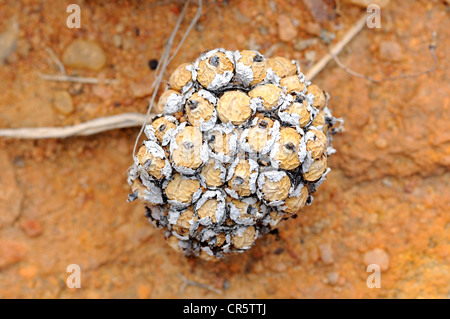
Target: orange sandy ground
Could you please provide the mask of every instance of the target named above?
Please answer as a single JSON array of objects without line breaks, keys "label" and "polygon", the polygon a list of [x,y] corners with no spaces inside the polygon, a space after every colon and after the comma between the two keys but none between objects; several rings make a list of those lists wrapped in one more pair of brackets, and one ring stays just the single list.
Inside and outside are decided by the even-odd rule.
[{"label": "orange sandy ground", "polygon": [[[342,61],[357,71],[379,78],[418,71],[433,66],[428,50],[432,30],[437,32],[438,69],[428,75],[376,84],[351,76],[332,63],[313,80],[331,95],[330,105],[335,114],[345,119],[346,132],[335,137],[334,145],[338,152],[330,158],[331,175],[316,194],[312,205],[303,209],[297,219],[287,221],[279,228],[280,236],[269,235],[259,240],[251,251],[214,263],[184,258],[166,245],[162,233],[151,226],[144,217],[141,203],[127,203],[126,171],[131,162],[131,152],[138,128],[113,131],[90,137],[35,141],[0,140],[0,298],[7,298],[256,298],[450,298],[450,178],[449,81],[447,49],[450,45],[448,9],[444,1],[402,1],[382,10],[382,28],[364,29],[340,54]],[[149,97],[137,97],[132,88],[147,88],[155,76],[146,61],[159,57],[181,10],[181,5],[173,1],[166,4],[115,0],[102,6],[93,1],[78,1],[82,9],[82,28],[77,30],[65,28],[67,1],[12,1],[0,0],[0,31],[13,16],[19,22],[21,47],[29,45],[29,52],[14,52],[0,69],[0,127],[59,126],[73,124],[101,116],[133,111],[145,112]],[[193,60],[204,50],[222,46],[232,50],[257,47],[264,54],[268,51],[308,64],[304,52],[294,50],[294,41],[312,37],[318,26],[336,34],[335,43],[365,10],[355,6],[342,4],[337,12],[333,7],[323,21],[317,22],[303,1],[276,1],[276,11],[267,1],[206,1],[201,19],[170,66],[169,72],[180,63]],[[73,84],[42,81],[35,72],[58,73],[44,49],[47,45],[60,57],[65,47],[75,38],[94,40],[102,46],[108,59],[106,67],[99,72],[69,69],[68,74],[120,79],[116,85],[83,85],[81,93],[72,93],[75,110],[71,115],[59,115],[52,106],[51,97],[54,90],[76,91]],[[383,249],[389,255],[389,268],[381,273],[381,289],[368,289],[364,253],[377,248]],[[284,13],[300,22],[295,40],[280,42],[277,18]],[[80,264],[82,271],[82,289],[68,289],[65,284],[68,264]],[[395,58],[381,56],[380,48],[386,40],[396,42],[401,50]],[[219,289],[221,294],[198,286],[184,285],[180,274],[189,279]],[[326,48],[320,40],[312,47],[318,59],[325,54]],[[122,37],[122,49],[111,43],[115,33]],[[190,5],[186,18],[194,17],[196,5]]]}]

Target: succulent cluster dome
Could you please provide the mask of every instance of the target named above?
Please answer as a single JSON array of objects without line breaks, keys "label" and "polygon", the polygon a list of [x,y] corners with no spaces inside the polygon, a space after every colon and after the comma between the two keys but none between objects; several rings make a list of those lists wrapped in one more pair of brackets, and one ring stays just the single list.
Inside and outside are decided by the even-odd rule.
[{"label": "succulent cluster dome", "polygon": [[294,216],[306,205],[311,204],[315,190],[325,179],[330,170],[327,165],[327,159],[334,151],[330,143],[336,120],[327,106],[328,95],[317,86],[306,80],[297,62],[281,57],[266,58],[258,52],[250,50],[230,52],[220,48],[202,54],[195,62],[180,64],[170,77],[167,89],[161,96],[156,107],[160,113],[145,128],[146,139],[134,158],[134,163],[128,171],[128,181],[132,190],[128,201],[138,199],[146,205],[146,217],[157,227],[163,229],[170,246],[189,256],[197,256],[209,260],[216,260],[229,254],[242,252],[251,248],[257,238],[274,230],[281,221]]}]

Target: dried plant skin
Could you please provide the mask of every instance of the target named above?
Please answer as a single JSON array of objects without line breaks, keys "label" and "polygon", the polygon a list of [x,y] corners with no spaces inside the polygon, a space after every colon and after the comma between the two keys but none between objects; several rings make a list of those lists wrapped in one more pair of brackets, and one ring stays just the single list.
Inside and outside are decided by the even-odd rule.
[{"label": "dried plant skin", "polygon": [[198,217],[194,216],[194,212],[191,205],[189,208],[182,212],[175,225],[172,225],[172,230],[174,231],[181,236],[185,236],[189,235],[189,233],[191,225],[191,221],[195,221]]},{"label": "dried plant skin", "polygon": [[175,123],[170,121],[165,117],[160,117],[155,120],[151,124],[155,132],[155,136],[161,144],[163,140],[163,139],[165,135],[169,130],[177,128]]},{"label": "dried plant skin", "polygon": [[215,49],[201,54],[194,62],[180,64],[169,78],[167,89],[162,94],[156,107],[159,114],[143,129],[147,138],[134,156],[134,164],[128,169],[128,181],[132,192],[128,197],[129,202],[137,199],[146,205],[146,216],[155,227],[162,229],[169,245],[186,256],[193,256],[210,261],[217,261],[226,256],[247,251],[255,244],[256,239],[270,232],[312,203],[312,195],[325,180],[330,170],[326,161],[335,151],[331,144],[332,136],[337,130],[333,126],[342,120],[333,117],[328,105],[328,96],[322,89],[306,80],[297,62],[282,57],[266,58],[257,51],[249,50],[231,52],[224,49]]},{"label": "dried plant skin", "polygon": [[326,134],[329,128],[329,126],[326,122],[325,117],[325,112],[321,111],[320,111],[315,118],[311,124],[313,126],[317,128],[321,128],[323,133]]},{"label": "dried plant skin", "polygon": [[267,145],[270,139],[270,131],[273,126],[273,121],[269,118],[263,117],[258,120],[257,124],[249,129],[247,138],[249,147],[252,151],[260,153]]},{"label": "dried plant skin", "polygon": [[224,183],[224,179],[222,175],[223,174],[220,168],[217,167],[217,163],[214,159],[210,159],[203,167],[201,171],[201,175],[203,176],[205,180],[205,184],[209,187],[219,187],[223,185]]},{"label": "dried plant skin", "polygon": [[291,184],[289,177],[285,175],[278,181],[271,181],[266,178],[264,185],[261,190],[264,196],[264,199],[270,202],[279,201],[283,201],[288,197]]},{"label": "dried plant skin", "polygon": [[191,126],[186,126],[183,130],[176,135],[176,144],[177,148],[173,151],[172,155],[172,159],[174,164],[180,166],[195,169],[199,167],[203,163],[200,155],[202,144],[202,134],[198,128]]},{"label": "dried plant skin", "polygon": [[280,134],[279,149],[276,158],[280,163],[279,164],[280,168],[287,170],[292,170],[296,168],[300,165],[300,161],[298,156],[300,139],[300,134],[293,128],[288,127],[280,129]]},{"label": "dried plant skin", "polygon": [[218,220],[216,220],[215,212],[217,208],[218,203],[217,202],[215,199],[210,199],[206,201],[197,211],[199,218],[203,218],[210,217],[212,222],[214,223]]},{"label": "dried plant skin", "polygon": [[250,177],[250,165],[248,161],[242,158],[237,165],[235,169],[234,173],[232,177],[228,182],[229,187],[233,189],[237,192],[239,196],[248,196],[252,194],[249,183]]},{"label": "dried plant skin", "polygon": [[261,98],[263,102],[263,106],[266,111],[270,111],[276,108],[280,103],[280,99],[282,98],[283,90],[279,87],[273,84],[266,84],[264,85],[258,86],[249,92],[248,95],[252,98]]},{"label": "dried plant skin", "polygon": [[306,149],[310,152],[311,156],[313,159],[317,159],[324,155],[327,150],[328,140],[325,134],[320,130],[311,130],[314,134],[314,138],[308,141],[306,145]]},{"label": "dried plant skin", "polygon": [[252,245],[256,239],[256,234],[255,229],[252,225],[246,229],[242,235],[237,235],[233,236],[232,240],[233,244],[236,248],[241,249],[245,247],[248,247]]},{"label": "dried plant skin", "polygon": [[218,74],[224,74],[225,71],[232,72],[234,71],[234,66],[232,62],[225,54],[221,52],[217,52],[211,57],[207,59],[200,61],[199,66],[197,77],[198,82],[204,87],[208,88]]},{"label": "dried plant skin", "polygon": [[290,196],[286,199],[285,204],[285,206],[283,210],[284,212],[292,214],[296,214],[300,209],[304,207],[307,201],[308,197],[308,192],[307,187],[303,186],[301,189],[299,196]]},{"label": "dried plant skin", "polygon": [[218,115],[220,120],[225,123],[230,122],[234,125],[239,125],[243,123],[249,119],[252,113],[250,106],[250,97],[243,92],[239,91],[229,91],[224,93],[224,94],[219,100],[217,108]]},{"label": "dried plant skin", "polygon": [[208,101],[204,98],[198,95],[198,93],[194,93],[186,102],[187,107],[186,108],[186,114],[189,121],[193,126],[200,126],[201,122],[202,121],[206,122],[210,120],[213,116],[215,109],[213,105]]},{"label": "dried plant skin", "polygon": [[327,158],[324,154],[322,157],[316,160],[312,163],[310,168],[309,171],[303,174],[304,179],[308,181],[315,181],[319,179],[325,171],[327,167]]},{"label": "dried plant skin", "polygon": [[241,58],[237,61],[250,68],[251,68],[253,79],[248,85],[251,86],[261,83],[265,79],[267,72],[267,60],[261,55],[256,51],[249,50],[245,50],[240,52]]},{"label": "dried plant skin", "polygon": [[314,101],[313,106],[318,107],[316,108],[322,109],[325,105],[326,101],[326,97],[324,93],[317,85],[313,84],[312,84],[307,87],[307,93],[310,93],[314,95]]},{"label": "dried plant skin", "polygon": [[169,81],[169,85],[172,89],[177,91],[181,91],[183,87],[187,85],[191,80],[192,82],[192,73],[185,68],[191,64],[189,63],[183,63],[178,66],[171,75]]},{"label": "dried plant skin", "polygon": [[182,203],[190,204],[192,200],[193,194],[200,188],[200,184],[197,180],[193,179],[185,179],[179,174],[175,174],[172,180],[170,181],[165,189],[166,196],[171,200],[175,200]]},{"label": "dried plant skin", "polygon": [[157,106],[155,111],[159,112],[163,112],[163,111],[167,104],[169,98],[175,96],[180,96],[180,92],[179,92],[175,90],[169,89],[165,91],[164,91],[160,97],[158,101]]},{"label": "dried plant skin", "polygon": [[269,67],[274,71],[276,75],[282,78],[289,76],[294,75],[297,73],[297,69],[294,63],[290,60],[286,58],[282,57],[274,57],[268,59],[268,67]]},{"label": "dried plant skin", "polygon": [[308,109],[307,107],[307,103],[308,102],[305,101],[301,102],[295,102],[290,105],[284,112],[286,112],[291,115],[295,113],[299,115],[298,123],[301,128],[302,128],[309,124],[311,120],[311,114]]},{"label": "dried plant skin", "polygon": [[287,93],[298,92],[302,92],[305,88],[305,83],[301,82],[299,77],[297,76],[299,75],[290,75],[292,76],[287,76],[281,79],[280,82],[280,86],[282,87],[286,87],[286,89]]}]

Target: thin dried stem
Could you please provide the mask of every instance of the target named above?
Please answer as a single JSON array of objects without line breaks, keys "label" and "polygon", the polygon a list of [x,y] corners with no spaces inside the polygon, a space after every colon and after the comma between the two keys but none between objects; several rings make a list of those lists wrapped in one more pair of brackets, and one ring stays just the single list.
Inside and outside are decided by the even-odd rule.
[{"label": "thin dried stem", "polygon": [[59,69],[61,74],[65,75],[66,73],[65,67],[63,63],[59,60],[54,52],[50,47],[46,46],[45,49],[50,56],[53,60],[56,65],[57,65]]},{"label": "thin dried stem", "polygon": [[338,55],[345,46],[360,32],[366,23],[366,14],[364,14],[346,33],[338,43],[330,49],[328,53],[323,57],[312,67],[308,71],[305,75],[307,80],[311,80],[324,69],[327,64],[332,60],[334,56]]},{"label": "thin dried stem", "polygon": [[180,274],[181,280],[182,278],[183,283],[180,288],[180,292],[183,292],[186,287],[189,286],[193,286],[202,288],[213,292],[217,294],[221,294],[223,293],[222,290],[216,288],[206,284],[201,283],[187,279],[186,277]]},{"label": "thin dried stem", "polygon": [[103,79],[101,80],[97,78],[89,77],[83,77],[64,75],[66,74],[58,75],[54,75],[46,74],[39,72],[37,72],[38,76],[42,79],[50,81],[63,82],[72,82],[88,84],[113,84],[118,83],[118,80],[107,79]]},{"label": "thin dried stem", "polygon": [[66,138],[72,136],[84,136],[91,135],[110,130],[122,128],[141,126],[145,121],[145,115],[140,113],[125,113],[121,114],[99,118],[72,126],[58,127],[19,128],[15,129],[0,129],[0,136],[23,139],[37,139],[60,138]]},{"label": "thin dried stem", "polygon": [[380,80],[376,80],[376,79],[368,75],[359,73],[351,69],[342,63],[342,62],[336,55],[332,55],[334,60],[340,68],[351,75],[356,77],[365,79],[371,82],[378,84],[387,81],[391,81],[395,80],[416,77],[425,74],[430,73],[436,70],[438,66],[437,56],[435,55],[436,45],[435,41],[436,37],[436,32],[433,32],[433,39],[429,47],[429,51],[434,63],[433,66],[423,71],[420,71],[407,74],[402,74],[397,76],[387,77]]},{"label": "thin dried stem", "polygon": [[45,49],[52,59],[57,66],[61,74],[60,75],[44,74],[46,73],[37,72],[37,74],[41,79],[49,81],[64,82],[72,82],[88,84],[100,84],[98,83],[107,84],[113,84],[118,82],[117,80],[105,79],[100,80],[96,78],[90,77],[86,77],[70,76],[66,74],[66,70],[64,65],[58,58],[54,52],[51,48],[46,46]]}]

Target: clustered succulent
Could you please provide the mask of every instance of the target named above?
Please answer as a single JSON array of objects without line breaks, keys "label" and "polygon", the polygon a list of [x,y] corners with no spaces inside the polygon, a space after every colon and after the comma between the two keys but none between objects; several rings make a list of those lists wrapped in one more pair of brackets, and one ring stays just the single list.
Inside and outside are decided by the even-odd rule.
[{"label": "clustered succulent", "polygon": [[281,57],[266,58],[258,52],[250,50],[231,52],[220,48],[202,54],[194,63],[180,64],[170,77],[167,89],[160,97],[157,106],[159,113],[144,130],[147,138],[134,158],[134,163],[128,171],[128,182],[133,190],[128,201],[139,199],[146,205],[146,216],[156,227],[164,229],[165,236],[172,247],[183,252],[187,256],[197,256],[210,260],[216,260],[229,254],[248,250],[257,238],[274,230],[281,220],[292,218],[305,206],[312,202],[312,194],[325,179],[330,170],[327,166],[327,158],[336,151],[331,146],[331,135],[337,130],[332,127],[338,121],[327,107],[328,95],[305,79],[297,62]]}]

